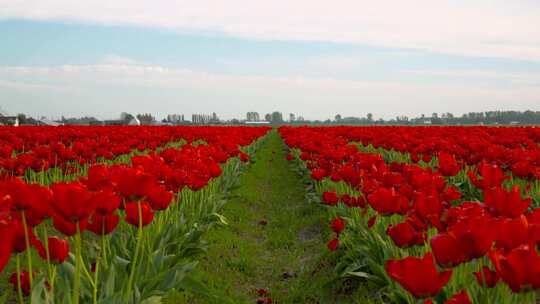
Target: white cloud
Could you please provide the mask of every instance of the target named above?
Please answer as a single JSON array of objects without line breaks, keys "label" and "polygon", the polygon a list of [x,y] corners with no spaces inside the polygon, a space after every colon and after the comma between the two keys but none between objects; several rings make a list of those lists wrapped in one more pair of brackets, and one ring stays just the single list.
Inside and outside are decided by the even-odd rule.
[{"label": "white cloud", "polygon": [[[363,81],[309,78],[303,77],[239,76],[217,74],[142,64],[111,64],[104,63],[92,65],[71,65],[44,67],[0,67],[0,98],[6,101],[4,107],[11,112],[24,112],[35,116],[84,115],[96,115],[104,118],[123,111],[138,112],[150,112],[161,116],[171,113],[207,113],[216,112],[226,118],[237,117],[239,113],[255,110],[265,113],[275,110],[300,114],[308,118],[324,119],[339,113],[346,115],[364,115],[369,112],[386,118],[401,115],[415,116],[420,113],[445,112],[461,113],[465,111],[476,111],[513,109],[517,110],[536,109],[539,103],[540,87],[536,85],[515,85],[503,87],[491,86],[479,86],[474,83],[449,84],[403,83],[387,81]],[[17,85],[37,83],[45,85],[38,92]],[[60,87],[64,90],[53,89]]]},{"label": "white cloud", "polygon": [[3,80],[0,79],[0,87],[6,88],[7,89],[30,90],[37,90],[54,91],[65,90],[65,88],[58,86],[42,84],[34,83],[30,83],[17,81]]},{"label": "white cloud", "polygon": [[29,19],[78,21],[105,24],[125,24],[168,28],[178,30],[217,33],[253,39],[280,39],[330,41],[367,44],[385,46],[424,49],[439,52],[469,55],[540,60],[540,2],[533,0],[413,0],[406,1],[386,0],[339,0],[333,1],[309,0],[275,0],[271,1],[219,0],[180,1],[174,0],[151,1],[143,0],[87,0],[83,1],[61,0],[0,0],[0,18],[25,18]]},{"label": "white cloud", "polygon": [[449,70],[409,70],[405,72],[414,75],[459,79],[465,81],[477,80],[498,81],[504,81],[518,85],[531,86],[535,85],[540,87],[540,73],[527,73],[507,72],[499,70],[465,69],[453,69]]}]

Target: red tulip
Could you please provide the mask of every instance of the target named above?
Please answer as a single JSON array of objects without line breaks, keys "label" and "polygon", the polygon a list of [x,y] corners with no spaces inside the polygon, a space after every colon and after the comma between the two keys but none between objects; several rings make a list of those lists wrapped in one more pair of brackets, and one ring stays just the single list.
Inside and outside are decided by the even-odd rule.
[{"label": "red tulip", "polygon": [[94,192],[90,200],[92,205],[96,206],[95,211],[100,214],[104,215],[112,213],[119,208],[121,201],[120,197],[118,197],[115,193],[110,190],[102,190],[104,191]]},{"label": "red tulip", "polygon": [[386,271],[391,278],[399,283],[404,288],[417,298],[422,298],[434,296],[445,286],[452,274],[452,270],[447,270],[442,272],[438,272],[431,253],[427,253],[424,257],[420,258],[411,256],[400,260],[388,260],[386,264]]},{"label": "red tulip", "polygon": [[483,163],[478,166],[478,170],[483,179],[479,180],[473,172],[469,171],[467,174],[474,185],[478,188],[485,190],[496,187],[500,187],[503,181],[508,178],[504,173],[501,168],[495,165],[491,165]]},{"label": "red tulip", "polygon": [[415,230],[413,226],[408,222],[410,221],[406,221],[395,225],[391,225],[387,228],[386,232],[392,239],[396,245],[401,248],[404,248],[416,245],[424,245],[424,238],[423,234]]},{"label": "red tulip", "polygon": [[248,162],[249,160],[249,155],[245,154],[247,153],[241,152],[239,155],[240,160],[243,162]]},{"label": "red tulip", "polygon": [[95,234],[100,236],[109,234],[113,232],[119,223],[120,217],[116,213],[106,214],[105,215],[96,212],[89,218],[88,225],[87,229]]},{"label": "red tulip", "polygon": [[316,168],[311,171],[311,178],[317,181],[321,181],[326,175],[326,171],[323,169],[320,168]]},{"label": "red tulip", "polygon": [[54,199],[52,204],[57,214],[61,215],[65,220],[74,223],[85,220],[94,212],[95,208],[94,202],[91,199],[91,194],[85,186],[77,182],[72,182],[70,183],[61,183],[53,184],[51,188],[54,194]]},{"label": "red tulip", "polygon": [[89,189],[94,191],[106,188],[111,187],[111,182],[109,170],[109,167],[102,165],[93,165],[88,169],[88,173],[86,178],[81,178],[81,182],[85,184]]},{"label": "red tulip", "polygon": [[267,289],[261,288],[262,289],[257,289],[256,292],[259,296],[264,296],[269,294],[270,293]]},{"label": "red tulip", "polygon": [[462,291],[456,294],[451,298],[445,301],[444,303],[447,304],[471,304],[473,303],[465,290],[462,290]]},{"label": "red tulip", "polygon": [[337,204],[339,199],[335,191],[331,191],[333,192],[324,192],[323,195],[323,201],[326,203],[324,204],[330,205],[332,206]]},{"label": "red tulip", "polygon": [[490,212],[497,216],[501,216],[513,218],[519,217],[521,215],[527,210],[533,199],[529,198],[522,200],[518,186],[514,186],[511,191],[507,191],[501,187],[497,187],[489,189],[484,190],[484,203]]},{"label": "red tulip", "polygon": [[497,222],[485,216],[483,217],[478,217],[460,221],[450,228],[450,234],[453,234],[458,242],[459,249],[464,253],[467,258],[466,260],[470,260],[484,256],[489,250],[491,248],[496,236],[497,230]]},{"label": "red tulip", "polygon": [[327,246],[329,250],[334,251],[339,247],[339,239],[335,238],[328,242]]},{"label": "red tulip", "polygon": [[450,154],[442,152],[440,154],[439,152],[438,160],[439,164],[438,165],[439,171],[442,175],[447,176],[455,176],[461,169],[461,168],[458,164],[454,156]]},{"label": "red tulip", "polygon": [[377,216],[373,216],[369,218],[367,224],[368,228],[372,228],[375,224],[377,219]]},{"label": "red tulip", "polygon": [[213,178],[219,177],[222,173],[222,170],[218,163],[212,162],[213,163],[209,163],[207,168]]},{"label": "red tulip", "polygon": [[156,184],[155,177],[147,173],[140,166],[136,169],[128,167],[121,167],[116,167],[111,175],[111,177],[116,186],[117,191],[126,199],[139,199],[145,196],[147,189],[151,187]]},{"label": "red tulip", "polygon": [[173,192],[169,191],[163,186],[156,186],[151,188],[147,192],[147,197],[150,204],[153,210],[164,210],[168,208],[173,198]]},{"label": "red tulip", "polygon": [[431,238],[430,243],[433,253],[437,262],[440,266],[447,267],[452,267],[460,264],[464,262],[466,258],[465,254],[459,247],[458,241],[453,234],[441,233]]},{"label": "red tulip", "polygon": [[8,262],[13,250],[15,236],[15,232],[10,222],[7,217],[0,213],[0,238],[2,241],[0,244],[0,274],[3,270],[3,269]]},{"label": "red tulip", "polygon": [[530,239],[531,234],[531,230],[528,222],[526,217],[523,215],[519,217],[514,219],[505,218],[498,221],[496,239],[496,243],[497,247],[502,248],[508,251],[519,246],[527,243]]},{"label": "red tulip", "polygon": [[81,232],[85,230],[86,230],[88,223],[88,219],[85,219],[81,221],[75,223],[67,220],[62,216],[58,215],[53,215],[53,225],[56,230],[62,233],[67,236],[72,236],[76,234],[77,232],[77,223],[79,226],[79,231]]},{"label": "red tulip", "polygon": [[22,219],[22,212],[25,212],[25,216],[28,226],[33,227],[37,226],[46,218],[51,215],[50,208],[52,197],[52,193],[49,188],[36,184],[27,184],[23,181],[17,178],[12,180],[2,181],[0,183],[0,194],[6,201],[9,200],[10,208],[20,213],[16,215],[18,218]]},{"label": "red tulip", "polygon": [[394,188],[389,189],[385,188],[379,188],[368,196],[368,202],[372,208],[382,215],[403,214],[407,211],[408,207],[408,201],[405,197],[401,195],[396,193]]},{"label": "red tulip", "polygon": [[[143,227],[148,225],[153,221],[154,215],[151,206],[146,202],[130,202],[132,203],[127,203],[125,208],[126,218],[125,218],[128,223],[134,226],[138,227],[142,224]],[[140,206],[140,210],[141,218],[139,215],[139,204]],[[141,221],[141,223],[138,222]]]},{"label": "red tulip", "polygon": [[415,213],[422,219],[427,220],[430,218],[434,218],[439,219],[443,210],[443,206],[437,194],[433,195],[431,194],[427,194],[421,191],[419,191],[414,195],[414,199],[413,206]]},{"label": "red tulip", "polygon": [[462,194],[458,189],[458,188],[452,185],[449,185],[441,195],[442,198],[445,202],[450,203],[461,198]]},{"label": "red tulip", "polygon": [[523,245],[510,251],[506,256],[499,250],[495,250],[490,252],[489,256],[496,269],[497,273],[504,282],[510,287],[512,291],[517,292],[540,288],[540,258],[535,249],[527,245]]},{"label": "red tulip", "polygon": [[340,217],[336,217],[331,223],[331,228],[335,233],[339,235],[344,229],[345,227],[345,221]]},{"label": "red tulip", "polygon": [[482,287],[485,285],[488,288],[494,288],[499,280],[499,277],[497,273],[486,266],[484,266],[483,265],[481,273],[480,271],[476,272],[473,273],[479,285]]},{"label": "red tulip", "polygon": [[[49,237],[47,243],[48,244],[50,261],[59,264],[63,263],[67,257],[69,253],[69,244],[67,240],[63,240],[56,237]],[[47,256],[46,249],[42,248],[45,250],[38,250],[40,255],[43,259],[47,260]]]},{"label": "red tulip", "polygon": [[12,274],[9,279],[9,283],[13,285],[14,290],[16,291],[18,290],[19,282],[20,280],[20,289],[25,296],[29,296],[31,287],[30,282],[30,273],[27,271],[22,271],[19,276],[15,273]]}]

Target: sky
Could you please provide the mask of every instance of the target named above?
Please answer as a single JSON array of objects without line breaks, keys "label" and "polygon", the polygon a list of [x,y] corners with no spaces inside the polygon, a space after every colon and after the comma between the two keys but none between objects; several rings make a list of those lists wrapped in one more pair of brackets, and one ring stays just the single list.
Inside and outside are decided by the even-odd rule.
[{"label": "sky", "polygon": [[154,1],[132,0],[0,0],[0,107],[3,111],[55,118],[89,115],[101,118],[115,118],[122,112],[151,113],[160,118],[169,114],[216,113],[222,118],[244,117],[247,111],[295,113],[309,119],[326,119],[338,114],[345,116],[364,116],[370,112],[377,118],[449,112],[456,114],[478,111],[501,110],[540,110],[540,0],[381,0],[377,1],[359,0],[312,1],[300,0],[246,1],[242,0]]}]

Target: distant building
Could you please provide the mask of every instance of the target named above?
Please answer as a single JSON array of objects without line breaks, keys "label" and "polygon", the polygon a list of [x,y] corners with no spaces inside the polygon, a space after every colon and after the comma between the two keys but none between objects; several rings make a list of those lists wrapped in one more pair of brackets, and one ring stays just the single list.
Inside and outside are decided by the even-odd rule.
[{"label": "distant building", "polygon": [[127,125],[132,126],[140,126],[141,124],[140,120],[136,117],[133,117],[127,124]]},{"label": "distant building", "polygon": [[19,126],[19,120],[17,116],[0,116],[0,125],[7,126]]},{"label": "distant building", "polygon": [[39,125],[50,126],[61,126],[62,124],[62,123],[55,121],[44,118],[42,118],[38,120]]},{"label": "distant building", "polygon": [[255,122],[260,121],[260,117],[258,112],[247,112],[246,116],[246,120],[249,122]]}]

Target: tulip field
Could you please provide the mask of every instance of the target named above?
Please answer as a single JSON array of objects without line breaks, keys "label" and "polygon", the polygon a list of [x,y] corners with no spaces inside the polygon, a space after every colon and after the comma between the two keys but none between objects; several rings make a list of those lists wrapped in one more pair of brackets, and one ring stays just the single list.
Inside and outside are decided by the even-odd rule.
[{"label": "tulip field", "polygon": [[363,280],[370,287],[372,299],[386,303],[537,303],[540,284],[540,257],[537,246],[540,240],[540,128],[436,127],[334,127],[326,128],[304,127],[300,128],[282,127],[279,131],[292,152],[286,158],[297,163],[312,180],[312,192],[320,196],[332,219],[328,225],[334,235],[328,242],[328,250],[341,252],[335,271],[342,277],[356,277]]},{"label": "tulip field", "polygon": [[242,127],[145,127],[63,127],[0,127],[0,303],[422,303],[537,303],[540,299],[540,159],[540,127],[407,127],[395,126],[373,127]]},{"label": "tulip field", "polygon": [[0,186],[0,270],[6,273],[6,278],[12,288],[2,287],[0,302],[65,303],[151,303],[172,289],[187,288],[192,283],[185,277],[196,265],[196,256],[205,249],[200,237],[213,225],[222,220],[217,212],[228,191],[258,145],[258,140],[269,128],[197,127],[95,127],[21,127],[0,129],[1,154],[0,159],[1,177]]}]

